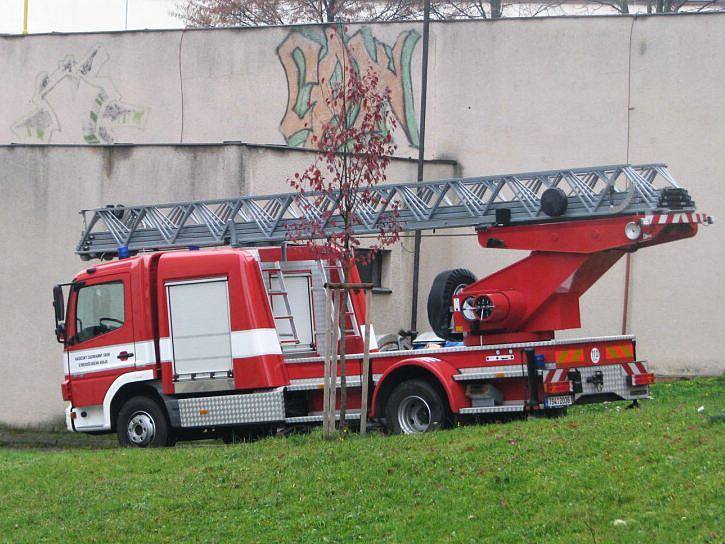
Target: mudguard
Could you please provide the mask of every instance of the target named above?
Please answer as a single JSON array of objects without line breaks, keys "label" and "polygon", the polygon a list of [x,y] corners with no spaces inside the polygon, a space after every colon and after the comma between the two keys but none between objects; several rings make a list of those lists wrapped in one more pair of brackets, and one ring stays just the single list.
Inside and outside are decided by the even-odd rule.
[{"label": "mudguard", "polygon": [[470,406],[470,400],[466,397],[464,387],[459,383],[454,381],[452,376],[459,373],[457,368],[446,361],[432,357],[411,357],[400,361],[389,367],[382,375],[378,381],[374,390],[371,405],[372,417],[376,417],[376,409],[378,397],[382,388],[389,377],[402,369],[412,367],[422,368],[435,377],[445,392],[450,408],[453,413],[457,413],[461,408]]}]

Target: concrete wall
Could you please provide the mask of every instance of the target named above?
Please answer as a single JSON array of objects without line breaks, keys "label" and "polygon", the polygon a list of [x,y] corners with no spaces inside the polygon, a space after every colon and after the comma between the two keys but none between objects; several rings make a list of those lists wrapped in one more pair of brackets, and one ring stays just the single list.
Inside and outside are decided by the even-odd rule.
[{"label": "concrete wall", "polygon": [[[97,207],[109,202],[124,203],[179,201],[272,191],[286,191],[285,181],[290,174],[307,166],[315,158],[311,152],[236,145],[182,146],[0,146],[0,229],[3,241],[0,274],[4,284],[0,292],[0,340],[4,353],[0,363],[0,421],[18,423],[41,422],[62,414],[63,406],[58,387],[62,379],[61,346],[54,341],[50,289],[55,284],[69,280],[85,266],[73,252],[81,227],[78,209]],[[405,279],[412,274],[411,255],[398,249],[389,256],[386,281],[397,287],[393,295],[375,295],[375,323],[379,330],[394,330],[409,319],[410,295]],[[416,163],[397,158],[389,167],[391,181],[408,180],[416,175]],[[435,178],[449,177],[454,173],[451,162],[441,161],[428,164],[428,172]]]},{"label": "concrete wall", "polygon": [[[665,161],[678,181],[690,190],[703,211],[725,217],[725,92],[725,13],[669,16],[560,18],[440,23],[432,24],[426,157],[456,160],[458,174],[472,175],[627,162]],[[273,28],[0,37],[0,143],[59,144],[221,142],[306,145],[325,115],[317,106],[308,111],[306,97],[319,99],[321,77],[328,79],[340,54],[339,37],[326,35],[320,27],[279,27]],[[51,316],[47,307],[47,287],[74,272],[79,264],[71,252],[77,233],[76,209],[110,202],[155,201],[278,190],[303,155],[230,147],[183,148],[2,148],[0,222],[12,259],[4,258],[0,269],[9,284],[31,286],[30,293],[14,288],[0,292],[3,332],[12,381],[3,374],[1,407],[27,406],[28,399],[54,399],[51,404],[37,403],[42,414],[7,415],[7,419],[35,420],[57,412],[57,375],[32,382],[37,397],[22,388],[28,367],[36,372],[58,354],[48,343]],[[660,372],[722,373],[719,341],[725,321],[723,230],[718,224],[690,240],[648,249],[634,256],[629,330],[639,336],[639,351]],[[357,62],[375,67],[394,92],[394,110],[400,122],[395,134],[400,157],[416,156],[420,69],[420,25],[391,23],[347,29]],[[432,277],[442,268],[466,266],[482,277],[519,256],[483,250],[469,237],[424,238],[418,322],[426,327],[425,300]],[[563,334],[615,334],[620,332],[625,269],[620,262],[583,299],[583,329]],[[381,317],[390,319],[381,328],[408,324],[410,277],[406,256],[413,243],[406,239],[387,271],[394,294],[379,302]],[[402,162],[391,179],[414,179],[414,167]],[[450,175],[450,165],[427,169],[428,178]],[[46,218],[28,225],[20,211]]]}]

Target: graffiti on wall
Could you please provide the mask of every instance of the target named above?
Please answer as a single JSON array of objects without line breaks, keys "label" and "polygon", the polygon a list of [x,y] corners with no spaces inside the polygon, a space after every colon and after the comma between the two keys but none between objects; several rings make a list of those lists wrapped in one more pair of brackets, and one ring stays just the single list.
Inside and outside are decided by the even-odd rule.
[{"label": "graffiti on wall", "polygon": [[412,55],[420,36],[415,30],[401,32],[392,46],[380,41],[374,37],[369,27],[362,27],[350,36],[340,27],[337,31],[330,29],[303,27],[291,31],[276,50],[285,72],[288,88],[288,102],[286,111],[280,125],[280,129],[288,145],[304,147],[310,145],[312,135],[320,136],[321,127],[335,115],[326,106],[324,99],[325,85],[335,84],[341,78],[342,66],[351,65],[362,74],[370,68],[376,71],[383,86],[387,86],[391,92],[391,108],[410,145],[417,148],[419,143],[419,136],[411,73]]},{"label": "graffiti on wall", "polygon": [[125,103],[110,77],[99,75],[100,70],[110,58],[102,45],[96,45],[79,61],[72,55],[65,56],[52,73],[42,72],[37,75],[31,110],[15,122],[11,127],[15,135],[26,143],[51,143],[54,133],[65,130],[72,131],[78,130],[83,141],[89,144],[110,144],[115,142],[115,132],[121,127],[144,129],[150,108]]}]

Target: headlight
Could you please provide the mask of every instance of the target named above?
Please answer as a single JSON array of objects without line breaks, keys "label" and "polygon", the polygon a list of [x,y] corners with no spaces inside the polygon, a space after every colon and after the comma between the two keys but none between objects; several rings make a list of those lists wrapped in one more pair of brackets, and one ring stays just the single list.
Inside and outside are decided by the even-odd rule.
[{"label": "headlight", "polygon": [[462,314],[465,319],[469,321],[476,321],[477,317],[475,311],[475,297],[467,297],[463,302],[461,308]]},{"label": "headlight", "polygon": [[469,297],[464,300],[461,309],[464,318],[469,321],[485,320],[490,317],[494,310],[494,304],[490,297],[485,295],[476,298],[472,297]]},{"label": "headlight", "polygon": [[625,226],[625,235],[629,240],[634,241],[640,238],[642,231],[641,225],[637,222],[628,222]]}]

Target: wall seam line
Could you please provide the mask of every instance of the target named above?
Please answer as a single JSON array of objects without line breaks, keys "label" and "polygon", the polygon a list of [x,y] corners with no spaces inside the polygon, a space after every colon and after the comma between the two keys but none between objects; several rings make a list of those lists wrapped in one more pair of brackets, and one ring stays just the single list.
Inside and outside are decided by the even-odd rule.
[{"label": "wall seam line", "polygon": [[182,58],[182,49],[184,38],[186,33],[186,29],[182,29],[178,50],[178,66],[180,90],[180,132],[179,143],[183,143],[184,133],[184,92],[183,81]]}]

